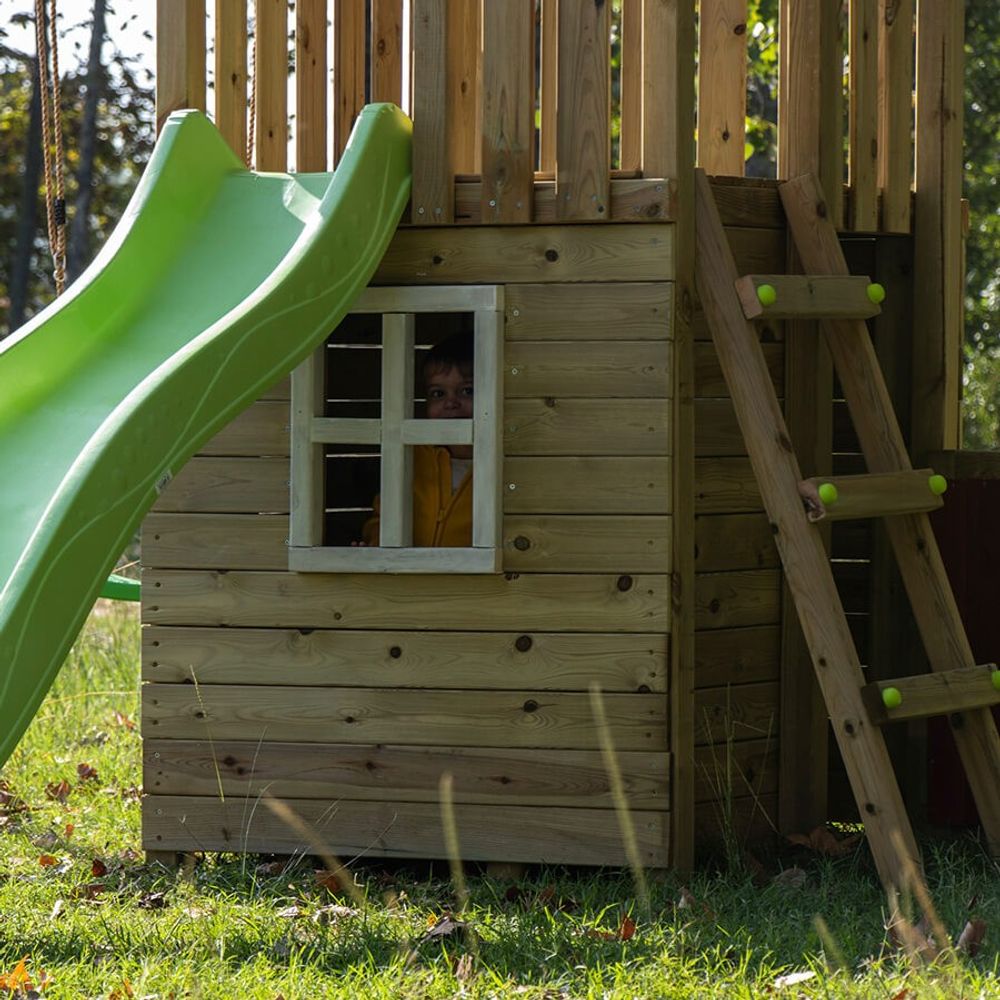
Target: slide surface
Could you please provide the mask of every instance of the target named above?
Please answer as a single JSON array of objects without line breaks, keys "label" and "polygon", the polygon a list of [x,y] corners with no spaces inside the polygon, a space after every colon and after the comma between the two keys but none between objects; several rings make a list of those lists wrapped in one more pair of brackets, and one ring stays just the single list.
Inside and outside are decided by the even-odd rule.
[{"label": "slide surface", "polygon": [[364,108],[336,174],[268,174],[248,172],[201,113],[187,110],[170,115],[125,216],[89,270],[59,299],[0,345],[0,765],[7,759],[47,692],[116,560],[166,483],[201,445],[319,345],[370,280],[398,223],[410,191],[410,121],[390,104]]}]

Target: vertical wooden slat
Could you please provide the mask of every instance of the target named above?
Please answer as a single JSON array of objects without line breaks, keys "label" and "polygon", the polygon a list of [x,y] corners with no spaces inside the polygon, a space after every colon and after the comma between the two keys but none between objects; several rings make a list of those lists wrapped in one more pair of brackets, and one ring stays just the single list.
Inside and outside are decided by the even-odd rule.
[{"label": "vertical wooden slat", "polygon": [[556,215],[558,220],[600,220],[608,217],[610,174],[610,5],[602,0],[580,0],[576,3],[559,3],[558,8],[558,45],[559,49],[556,172]]},{"label": "vertical wooden slat", "polygon": [[247,135],[247,6],[245,0],[215,0],[215,83],[216,105],[215,122],[224,139],[242,160],[245,156]]},{"label": "vertical wooden slat", "polygon": [[473,455],[473,547],[495,549],[499,561],[502,552],[503,398],[503,380],[498,371],[503,352],[503,324],[504,306],[501,288],[496,308],[492,311],[478,310],[475,314],[475,380],[474,405],[475,435]]},{"label": "vertical wooden slat", "polygon": [[412,498],[413,490],[412,467],[412,449],[402,443],[402,423],[413,416],[414,358],[414,339],[415,319],[413,314],[393,313],[383,315],[381,449],[380,544],[384,547],[408,547],[412,545]]},{"label": "vertical wooden slat", "polygon": [[366,100],[366,55],[365,0],[333,0],[334,64],[333,97],[334,139],[334,166],[338,162],[345,148],[355,120]]},{"label": "vertical wooden slat", "polygon": [[255,167],[261,171],[284,171],[287,167],[287,83],[288,75],[287,0],[256,0],[256,30],[255,105],[256,109],[255,132]]},{"label": "vertical wooden slat", "polygon": [[[402,0],[372,0],[371,9],[371,101],[376,102],[388,101],[398,105],[402,105],[402,49],[403,7]],[[422,53],[419,58],[423,58],[428,53]]]},{"label": "vertical wooden slat", "polygon": [[510,0],[504,4],[485,4],[483,26],[482,155],[481,216],[483,222],[531,222],[534,166],[534,0]]},{"label": "vertical wooden slat", "polygon": [[412,0],[413,51],[420,54],[413,65],[413,140],[412,221],[419,224],[448,223],[454,222],[454,172],[449,161],[449,129],[447,93],[445,0]]},{"label": "vertical wooden slat", "polygon": [[296,170],[301,171],[323,172],[327,166],[327,40],[326,35],[327,13],[327,0],[298,0],[296,7]]},{"label": "vertical wooden slat", "polygon": [[916,140],[915,183],[915,312],[913,371],[913,462],[921,463],[927,451],[951,449],[959,447],[959,395],[962,333],[962,304],[964,275],[962,271],[962,174],[964,5],[958,0],[919,0],[917,11]]},{"label": "vertical wooden slat", "polygon": [[541,69],[540,92],[540,153],[539,164],[542,171],[555,171],[556,161],[556,108],[558,77],[558,31],[557,0],[541,0],[541,42],[540,63]]},{"label": "vertical wooden slat", "polygon": [[620,166],[623,171],[638,171],[641,167],[642,91],[642,0],[622,0],[621,25],[621,64],[620,89],[621,111],[620,140]]},{"label": "vertical wooden slat", "polygon": [[642,38],[642,173],[647,178],[677,177],[678,151],[672,144],[671,137],[679,134],[677,115],[683,111],[679,106],[677,91],[680,77],[673,69],[682,53],[678,49],[676,5],[666,0],[644,0]]},{"label": "vertical wooden slat", "polygon": [[[841,60],[839,36],[840,0],[784,0],[780,6],[778,176],[787,178],[810,172],[821,177],[833,218],[841,220],[843,166],[841,100]],[[808,830],[827,819],[827,713],[788,586],[783,587],[782,617],[779,803],[779,828],[786,832]],[[815,324],[788,323],[786,331],[784,416],[799,464],[805,475],[827,475],[831,468],[833,366]],[[800,270],[795,253],[788,253],[788,271]]]},{"label": "vertical wooden slat", "polygon": [[313,442],[312,430],[314,419],[323,417],[325,409],[325,385],[326,346],[322,345],[292,372],[292,405],[291,442],[293,475],[290,484],[290,497],[291,511],[289,544],[294,547],[315,547],[323,544],[325,491],[324,486],[324,446]]},{"label": "vertical wooden slat", "polygon": [[877,148],[878,128],[878,40],[876,0],[850,0],[850,24],[849,181],[851,189],[851,211],[850,228],[856,231],[878,231],[878,203],[877,180],[878,154]]},{"label": "vertical wooden slat", "polygon": [[698,163],[710,174],[740,176],[744,175],[747,57],[746,0],[701,0],[699,23],[699,52]]},{"label": "vertical wooden slat", "polygon": [[912,138],[913,118],[912,95],[914,67],[913,44],[914,14],[914,0],[879,0],[879,83],[878,181],[882,196],[881,232],[910,232],[913,147]]},{"label": "vertical wooden slat", "polygon": [[157,132],[161,129],[165,120],[173,111],[190,108],[205,110],[206,78],[206,15],[205,0],[158,0],[156,11],[156,55],[157,63],[156,86],[156,112]]},{"label": "vertical wooden slat", "polygon": [[479,119],[480,110],[479,91],[481,36],[482,29],[480,17],[481,4],[477,2],[453,3],[447,4],[447,87],[449,134],[449,154],[453,172],[457,174],[476,174],[480,172],[481,154]]}]

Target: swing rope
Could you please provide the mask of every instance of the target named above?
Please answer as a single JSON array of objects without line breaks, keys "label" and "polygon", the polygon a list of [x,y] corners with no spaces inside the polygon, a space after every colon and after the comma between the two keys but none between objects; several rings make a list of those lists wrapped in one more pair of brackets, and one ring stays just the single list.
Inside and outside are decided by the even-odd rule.
[{"label": "swing rope", "polygon": [[249,78],[250,95],[247,134],[247,141],[245,153],[245,162],[248,169],[253,170],[253,162],[256,126],[256,69],[258,49],[258,33],[255,2],[254,34],[251,55]]},{"label": "swing rope", "polygon": [[58,59],[56,0],[48,0],[49,11],[46,15],[46,0],[35,0],[35,22],[38,71],[42,116],[42,137],[48,241],[54,267],[54,278],[57,296],[62,294],[65,284],[66,250],[66,208],[63,167],[64,155],[61,110],[61,89]]}]

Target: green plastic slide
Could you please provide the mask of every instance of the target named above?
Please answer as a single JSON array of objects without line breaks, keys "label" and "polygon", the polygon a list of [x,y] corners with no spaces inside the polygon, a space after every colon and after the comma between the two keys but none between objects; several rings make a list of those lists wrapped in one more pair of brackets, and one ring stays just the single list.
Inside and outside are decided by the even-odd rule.
[{"label": "green plastic slide", "polygon": [[371,279],[410,195],[410,124],[392,105],[372,105],[363,110],[335,174],[269,174],[248,172],[206,117],[190,110],[170,115],[125,216],[92,266],[61,298],[0,345],[0,761],[7,760],[48,690],[114,564],[161,490],[200,446],[319,345]]}]

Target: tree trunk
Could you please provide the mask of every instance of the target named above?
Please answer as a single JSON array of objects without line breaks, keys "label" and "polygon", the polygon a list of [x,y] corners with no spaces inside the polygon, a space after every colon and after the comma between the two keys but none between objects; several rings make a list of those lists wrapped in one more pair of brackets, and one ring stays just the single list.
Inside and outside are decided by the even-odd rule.
[{"label": "tree trunk", "polygon": [[42,158],[41,83],[39,75],[39,64],[37,58],[33,61],[32,74],[32,93],[29,115],[29,126],[24,154],[23,183],[21,205],[19,212],[14,255],[10,270],[8,326],[8,334],[22,325],[25,319],[31,273],[31,265],[36,246],[38,211],[38,194],[42,170]]},{"label": "tree trunk", "polygon": [[93,0],[93,24],[89,51],[85,98],[79,136],[79,165],[76,172],[77,190],[74,213],[67,243],[67,283],[72,283],[90,261],[90,234],[89,219],[93,190],[98,105],[106,84],[105,69],[101,61],[101,54],[106,32],[106,0]]}]

